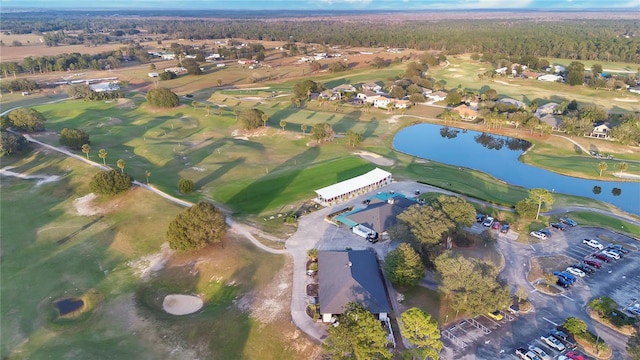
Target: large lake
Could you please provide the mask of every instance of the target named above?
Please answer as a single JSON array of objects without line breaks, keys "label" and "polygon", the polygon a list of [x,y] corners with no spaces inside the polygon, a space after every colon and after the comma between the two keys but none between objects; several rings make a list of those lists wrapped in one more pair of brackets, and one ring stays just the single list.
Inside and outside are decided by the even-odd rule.
[{"label": "large lake", "polygon": [[[398,132],[393,141],[393,147],[398,151],[421,158],[482,171],[508,183],[529,188],[544,188],[550,191],[586,197],[610,203],[628,212],[640,215],[640,182],[621,182],[589,180],[566,176],[522,163],[517,159],[530,144],[522,140],[474,131],[429,124],[418,124],[407,127]],[[599,186],[602,191],[598,194],[594,194],[594,186]],[[615,187],[621,192],[616,196],[611,192]]]}]

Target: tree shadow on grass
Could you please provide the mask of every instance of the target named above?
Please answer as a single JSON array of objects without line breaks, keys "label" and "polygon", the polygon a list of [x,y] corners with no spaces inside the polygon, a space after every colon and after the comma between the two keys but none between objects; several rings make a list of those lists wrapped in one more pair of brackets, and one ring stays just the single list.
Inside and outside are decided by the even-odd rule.
[{"label": "tree shadow on grass", "polygon": [[234,160],[222,163],[222,165],[217,169],[201,179],[196,182],[196,188],[200,188],[221,176],[225,174],[235,167],[240,165],[245,162],[246,158],[245,157],[241,157]]},{"label": "tree shadow on grass", "polygon": [[270,173],[257,179],[229,199],[227,203],[238,211],[256,214],[260,213],[268,208],[273,201],[280,196],[287,188],[304,170],[301,166],[306,163],[307,164],[312,163],[320,153],[319,147],[313,147],[308,149],[304,152],[289,159],[277,167],[271,170]]}]

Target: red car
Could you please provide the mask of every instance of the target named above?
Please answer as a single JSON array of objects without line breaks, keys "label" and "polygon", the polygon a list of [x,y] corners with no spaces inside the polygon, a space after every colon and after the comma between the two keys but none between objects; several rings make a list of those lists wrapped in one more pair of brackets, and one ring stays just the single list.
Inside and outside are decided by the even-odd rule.
[{"label": "red car", "polygon": [[576,352],[569,352],[565,355],[569,358],[573,360],[585,360],[585,358],[583,356]]},{"label": "red car", "polygon": [[492,229],[496,229],[495,230],[499,229],[501,225],[500,222],[497,221],[493,223],[492,228]]},{"label": "red car", "polygon": [[602,264],[599,262],[595,260],[589,259],[585,259],[583,262],[588,265],[598,269],[600,269]]},{"label": "red car", "polygon": [[609,263],[613,261],[613,259],[604,254],[600,253],[596,253],[592,254],[592,256],[598,259],[606,262]]}]

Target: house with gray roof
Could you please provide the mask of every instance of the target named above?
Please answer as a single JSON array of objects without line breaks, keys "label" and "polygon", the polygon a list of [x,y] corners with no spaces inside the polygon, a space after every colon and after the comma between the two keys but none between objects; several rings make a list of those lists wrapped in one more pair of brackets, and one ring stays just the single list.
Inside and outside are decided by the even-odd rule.
[{"label": "house with gray roof", "polygon": [[351,302],[356,302],[362,305],[381,320],[386,320],[390,307],[380,268],[374,251],[366,250],[350,251],[319,251],[318,256],[319,298],[320,310],[323,322],[331,322],[334,315],[339,315],[343,313],[347,304]]},{"label": "house with gray roof", "polygon": [[385,233],[389,228],[397,223],[396,217],[410,206],[416,204],[414,201],[403,196],[388,197],[385,201],[375,196],[370,202],[366,208],[353,212],[345,216],[348,219],[357,224],[372,230],[380,234]]}]

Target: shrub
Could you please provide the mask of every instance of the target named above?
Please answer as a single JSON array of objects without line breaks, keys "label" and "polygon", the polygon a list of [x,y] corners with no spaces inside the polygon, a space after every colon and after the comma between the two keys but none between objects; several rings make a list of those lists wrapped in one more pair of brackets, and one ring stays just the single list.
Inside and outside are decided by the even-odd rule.
[{"label": "shrub", "polygon": [[1,131],[0,144],[0,151],[5,154],[8,155],[21,152],[23,150],[27,147],[28,143],[23,135],[15,134],[5,131]]},{"label": "shrub", "polygon": [[169,89],[160,87],[149,91],[146,98],[149,103],[154,106],[161,107],[167,107],[165,108],[175,107],[179,105],[179,100],[178,96]]},{"label": "shrub", "polygon": [[178,189],[181,193],[186,194],[193,192],[195,188],[195,184],[193,181],[186,179],[181,179],[178,183]]},{"label": "shrub", "polygon": [[178,214],[174,220],[170,223],[166,235],[171,249],[182,251],[195,250],[200,249],[210,244],[221,242],[226,234],[226,230],[225,215],[211,204],[206,202],[201,202]]},{"label": "shrub", "polygon": [[44,126],[45,120],[44,116],[37,111],[33,109],[29,108],[20,108],[9,112],[8,118],[12,126],[19,130],[31,132],[42,131],[44,130]]},{"label": "shrub", "polygon": [[128,174],[114,170],[107,171],[101,171],[92,178],[89,185],[90,189],[94,194],[112,196],[124,192],[130,188],[133,180]]},{"label": "shrub", "polygon": [[159,75],[160,80],[162,81],[169,80],[177,78],[177,74],[171,71],[165,71]]},{"label": "shrub", "polygon": [[239,119],[244,129],[249,130],[255,129],[261,127],[263,124],[262,116],[264,115],[264,112],[258,109],[246,109],[241,111],[239,115]]},{"label": "shrub", "polygon": [[63,128],[60,134],[59,144],[70,147],[74,149],[80,149],[85,144],[90,144],[89,134],[83,131],[78,129],[68,128]]}]

